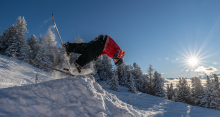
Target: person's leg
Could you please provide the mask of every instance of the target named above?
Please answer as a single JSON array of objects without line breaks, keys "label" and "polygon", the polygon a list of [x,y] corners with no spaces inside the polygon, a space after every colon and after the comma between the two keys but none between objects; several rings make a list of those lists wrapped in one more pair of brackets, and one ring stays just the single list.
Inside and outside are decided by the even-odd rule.
[{"label": "person's leg", "polygon": [[76,53],[81,54],[85,51],[89,44],[90,43],[69,43],[69,46],[67,50],[65,51],[69,52],[73,52]]},{"label": "person's leg", "polygon": [[103,35],[98,36],[100,37],[94,39],[87,44],[89,44],[85,50],[83,52],[78,58],[75,62],[76,63],[82,67],[88,63],[92,61],[98,57],[103,51],[105,43],[105,40],[103,40]]}]

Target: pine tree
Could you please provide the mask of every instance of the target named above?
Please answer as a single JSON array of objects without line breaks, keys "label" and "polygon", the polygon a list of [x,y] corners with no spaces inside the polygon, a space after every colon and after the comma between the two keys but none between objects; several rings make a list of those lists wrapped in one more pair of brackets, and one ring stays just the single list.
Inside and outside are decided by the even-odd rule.
[{"label": "pine tree", "polygon": [[206,85],[205,89],[205,93],[203,97],[202,104],[199,104],[203,107],[210,108],[214,109],[216,104],[217,104],[215,101],[214,97],[215,99],[215,97],[213,93],[213,90],[214,88],[209,77],[207,75]]},{"label": "pine tree", "polygon": [[[119,86],[118,77],[114,72],[113,75],[111,79],[109,85],[110,83],[110,88],[115,91],[119,91],[120,86],[119,88]],[[115,71],[116,73],[116,70]]]},{"label": "pine tree", "polygon": [[58,69],[68,68],[68,62],[67,64],[68,59],[66,55],[66,53],[62,47],[61,49],[60,45],[57,50],[59,51],[57,51],[58,59],[57,57],[58,63],[57,65],[56,63],[56,67],[60,68]]},{"label": "pine tree", "polygon": [[100,72],[100,76],[99,74],[101,80],[107,81],[109,78],[110,80],[113,74],[113,68],[112,70],[113,67],[111,63],[111,59],[106,55],[104,55],[103,54],[101,63],[102,71]]},{"label": "pine tree", "polygon": [[51,27],[49,27],[47,32],[43,37],[44,42],[46,42],[46,43],[49,47],[53,47],[56,46],[56,42],[57,43],[55,39],[57,38],[55,38],[55,34],[51,29]]},{"label": "pine tree", "polygon": [[190,87],[189,87],[187,82],[185,78],[179,78],[179,81],[177,85],[177,97],[176,98],[178,102],[188,103],[189,104],[193,104],[191,96]]},{"label": "pine tree", "polygon": [[35,56],[36,56],[38,51],[40,47],[40,46],[35,35],[33,34],[32,33],[31,37],[28,38],[27,43],[29,47],[29,58],[33,60],[34,60]]},{"label": "pine tree", "polygon": [[1,44],[0,49],[1,54],[6,55],[6,52],[5,51],[10,45],[13,41],[14,39],[13,35],[15,35],[17,31],[16,30],[15,26],[13,25],[11,26],[9,26],[9,28],[5,30],[4,31],[0,41]]},{"label": "pine tree", "polygon": [[126,70],[126,66],[124,62],[122,64],[117,67],[117,72],[119,80],[119,85],[126,86],[127,84],[127,74],[128,74]]},{"label": "pine tree", "polygon": [[[57,61],[57,52],[56,43],[57,43],[55,39],[56,39],[55,36],[54,32],[51,30],[51,27],[49,27],[47,33],[45,33],[45,35],[43,37],[43,41],[46,43],[47,47],[48,48],[50,53],[51,53],[50,56],[49,56],[52,61],[52,63],[56,63],[57,63],[58,59]],[[54,64],[52,65],[55,66]]]},{"label": "pine tree", "polygon": [[192,96],[196,105],[201,105],[202,103],[202,99],[204,94],[204,90],[202,84],[201,86],[201,82],[199,78],[196,77],[192,78],[192,82],[191,80],[192,84],[191,82],[192,86],[192,90],[191,88]]},{"label": "pine tree", "polygon": [[136,88],[135,84],[132,73],[130,73],[129,78],[128,86],[129,90],[130,91],[134,93],[136,93]]},{"label": "pine tree", "polygon": [[97,61],[94,61],[94,66],[95,72],[94,76],[98,82],[99,79],[100,81],[100,75],[102,70],[101,65],[101,57],[99,57]]},{"label": "pine tree", "polygon": [[45,45],[46,43],[43,38],[42,35],[43,34],[40,34],[39,39],[40,46],[41,45]]},{"label": "pine tree", "polygon": [[213,86],[213,90],[214,98],[215,102],[216,102],[214,106],[215,106],[215,109],[220,109],[220,94],[219,83],[219,79],[217,75],[215,74],[213,74],[214,79]]},{"label": "pine tree", "polygon": [[29,58],[28,53],[28,47],[27,42],[26,42],[24,33],[28,33],[26,26],[27,25],[25,20],[23,16],[21,19],[20,15],[17,19],[17,22],[14,23],[16,24],[11,26],[6,30],[4,32],[2,38],[2,42],[4,43],[0,49],[2,53],[2,54],[7,55],[7,56],[16,58],[20,60],[28,61]]},{"label": "pine tree", "polygon": [[166,99],[173,100],[175,100],[172,98],[175,98],[175,95],[172,83],[169,85],[168,83],[167,85],[166,89],[167,87],[166,95]]},{"label": "pine tree", "polygon": [[144,74],[143,76],[142,74],[137,80],[137,84],[136,84],[139,91],[144,92],[145,78]]},{"label": "pine tree", "polygon": [[149,87],[148,86],[149,82],[148,84],[148,78],[149,80],[148,74],[143,74],[144,79],[143,83],[144,81],[143,86],[143,91],[141,92],[145,93],[149,93],[150,91]]},{"label": "pine tree", "polygon": [[[178,89],[176,88],[174,89],[173,90],[173,95],[172,93],[173,97],[172,95],[172,101],[177,102],[178,102],[178,98],[177,95]],[[171,84],[172,86],[172,83]]]},{"label": "pine tree", "polygon": [[124,84],[122,82],[124,81],[122,79],[123,75],[123,71],[124,67],[123,69],[124,65],[120,65],[118,66],[117,67],[117,73],[119,81],[119,85],[120,85]]},{"label": "pine tree", "polygon": [[143,72],[142,72],[140,67],[139,67],[137,63],[134,63],[133,66],[134,70],[133,68],[133,75],[136,87],[139,91],[143,91],[144,90],[143,87],[145,81],[143,80],[145,80],[143,76]]},{"label": "pine tree", "polygon": [[[34,61],[43,65],[45,65],[51,67],[52,67],[53,64],[52,61],[49,56],[50,56],[50,53],[48,48],[42,45],[38,51],[38,53],[35,58]],[[34,64],[34,66],[38,66],[37,67],[46,71],[48,71],[50,70],[46,68],[38,65]]]},{"label": "pine tree", "polygon": [[153,87],[155,96],[161,97],[165,97],[165,92],[163,88],[164,84],[164,80],[165,79],[161,78],[161,74],[160,74],[156,71],[155,70],[153,82]]},{"label": "pine tree", "polygon": [[149,65],[148,74],[149,77],[148,86],[150,90],[149,94],[154,95],[153,89],[154,91],[153,86],[153,82],[152,84],[153,78],[153,74],[154,68],[153,70],[152,65]]},{"label": "pine tree", "polygon": [[123,76],[124,78],[122,79],[127,80],[125,82],[125,86],[128,87],[129,85],[129,79],[131,71],[129,70],[131,70],[130,65],[126,65],[124,71],[124,75]]}]

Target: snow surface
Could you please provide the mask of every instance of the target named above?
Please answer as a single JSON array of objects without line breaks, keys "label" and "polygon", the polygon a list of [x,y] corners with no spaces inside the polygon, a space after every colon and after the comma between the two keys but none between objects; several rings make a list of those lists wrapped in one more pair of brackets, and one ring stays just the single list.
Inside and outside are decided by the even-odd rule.
[{"label": "snow surface", "polygon": [[[10,58],[0,55],[0,116],[17,116],[15,117],[23,116],[21,117],[30,116],[39,116],[43,117],[47,116],[58,117],[64,116],[75,117],[149,117],[158,117],[162,116],[169,117],[183,117],[187,116],[196,117],[220,117],[220,111],[216,110],[192,106],[182,103],[178,102],[174,102],[161,98],[138,92],[139,93],[135,94],[128,92],[128,88],[121,86],[119,92],[112,91],[107,86],[104,90],[102,87],[106,82],[95,82],[94,77],[89,75],[85,76],[85,75],[80,76],[68,77],[59,75],[45,72],[21,61]],[[36,73],[39,73],[38,77],[39,79],[37,85],[35,82]]]}]

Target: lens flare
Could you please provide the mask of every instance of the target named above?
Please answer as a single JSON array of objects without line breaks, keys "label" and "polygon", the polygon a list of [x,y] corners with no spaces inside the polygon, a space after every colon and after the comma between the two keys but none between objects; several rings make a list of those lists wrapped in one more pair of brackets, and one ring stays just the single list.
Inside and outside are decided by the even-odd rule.
[{"label": "lens flare", "polygon": [[198,63],[198,59],[196,58],[191,58],[188,60],[188,64],[191,66],[196,66]]},{"label": "lens flare", "polygon": [[[178,67],[184,67],[180,69],[183,69],[189,72],[190,71],[191,76],[195,75],[198,73],[195,70],[200,66],[208,66],[205,63],[209,62],[207,61],[203,61],[206,59],[210,57],[211,55],[207,52],[209,51],[201,51],[203,50],[202,48],[198,49],[194,48],[195,49],[190,48],[190,45],[188,51],[186,48],[182,47],[183,51],[182,52],[178,52],[183,56],[179,58],[179,61],[184,64]],[[217,62],[213,62],[212,64],[217,64]]]}]

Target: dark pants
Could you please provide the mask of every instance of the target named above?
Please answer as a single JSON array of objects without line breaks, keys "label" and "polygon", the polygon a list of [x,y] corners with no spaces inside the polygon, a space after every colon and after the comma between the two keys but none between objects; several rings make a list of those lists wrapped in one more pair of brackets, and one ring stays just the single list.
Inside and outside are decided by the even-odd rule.
[{"label": "dark pants", "polygon": [[69,48],[67,50],[68,52],[72,52],[76,53],[81,54],[75,62],[82,67],[88,63],[92,61],[97,59],[102,53],[105,45],[106,40],[106,36],[104,39],[103,36],[104,35],[99,35],[99,36],[88,43],[71,43],[69,44]]}]

